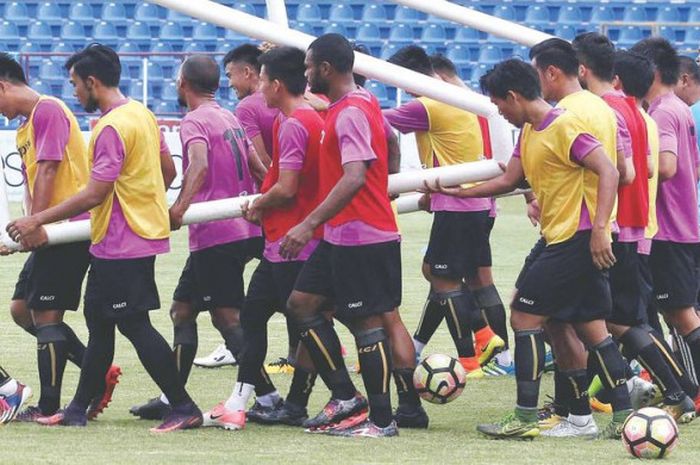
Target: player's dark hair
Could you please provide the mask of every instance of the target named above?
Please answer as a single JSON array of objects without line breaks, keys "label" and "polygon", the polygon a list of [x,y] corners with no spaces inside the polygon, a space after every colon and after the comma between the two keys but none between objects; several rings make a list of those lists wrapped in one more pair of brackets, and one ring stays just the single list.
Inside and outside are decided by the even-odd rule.
[{"label": "player's dark hair", "polygon": [[270,80],[278,80],[284,84],[288,92],[293,95],[298,96],[303,94],[306,88],[307,82],[305,75],[305,53],[297,48],[284,46],[272,49],[261,55],[258,60],[261,66],[265,66],[265,71]]},{"label": "player's dark hair", "polygon": [[432,67],[435,72],[441,72],[453,76],[457,76],[458,74],[455,64],[448,58],[444,55],[440,53],[435,53],[429,57],[430,61]]},{"label": "player's dark hair", "polygon": [[0,80],[8,81],[17,84],[21,84],[28,85],[24,71],[19,63],[10,55],[4,52],[0,52]]},{"label": "player's dark hair", "polygon": [[92,43],[82,50],[69,57],[65,64],[65,69],[70,72],[71,68],[83,81],[91,76],[97,79],[104,85],[108,87],[117,87],[120,81],[121,67],[119,57],[114,50],[104,45],[97,43]]},{"label": "player's dark hair", "polygon": [[408,45],[400,49],[389,58],[388,61],[393,64],[407,68],[413,71],[427,75],[431,75],[434,71],[429,57],[425,49],[416,45]]},{"label": "player's dark hair", "polygon": [[685,56],[679,56],[680,66],[680,74],[687,74],[696,84],[700,84],[700,67],[695,60],[689,57]]},{"label": "player's dark hair", "polygon": [[553,66],[559,69],[567,76],[578,76],[578,67],[579,63],[574,50],[571,44],[563,39],[555,38],[551,38],[537,44],[530,49],[529,58],[536,60],[536,65],[541,70],[545,70],[548,66]]},{"label": "player's dark hair", "polygon": [[181,70],[181,78],[188,82],[191,88],[196,92],[202,94],[215,94],[219,87],[220,69],[216,61],[210,57],[205,55],[194,55],[187,58],[182,65]]},{"label": "player's dark hair", "polygon": [[496,65],[480,78],[480,86],[483,93],[504,100],[510,91],[520,94],[529,101],[533,101],[541,97],[541,90],[538,75],[534,67],[528,63],[518,59],[508,59]]},{"label": "player's dark hair", "polygon": [[244,63],[249,65],[255,69],[259,74],[260,70],[260,66],[258,59],[263,52],[254,44],[246,43],[248,44],[243,44],[231,50],[224,56],[223,63],[224,67],[230,63]]},{"label": "player's dark hair", "polygon": [[[353,78],[356,85],[363,88],[367,80],[367,77],[363,75],[357,73],[353,73]],[[352,47],[355,52],[361,53],[367,55],[371,55],[370,51],[364,44],[354,43]]]},{"label": "player's dark hair", "polygon": [[654,80],[654,67],[652,61],[645,56],[635,52],[623,50],[617,51],[615,55],[614,72],[620,80],[622,85],[622,90],[628,95],[640,99],[644,98],[652,84]]},{"label": "player's dark hair", "polygon": [[321,35],[310,44],[308,50],[312,51],[312,58],[315,65],[319,65],[323,62],[327,62],[339,73],[347,73],[352,71],[354,64],[354,52],[351,44],[346,38],[339,34],[335,33]]},{"label": "player's dark hair", "polygon": [[605,36],[597,32],[589,32],[578,35],[573,41],[572,45],[579,62],[591,70],[596,77],[606,82],[611,82],[614,76],[614,69],[615,47],[611,41]]},{"label": "player's dark hair", "polygon": [[640,41],[633,46],[630,50],[642,54],[651,60],[659,72],[662,84],[670,86],[676,84],[679,78],[680,70],[680,62],[678,54],[675,48],[671,45],[669,41],[661,37],[651,37]]}]

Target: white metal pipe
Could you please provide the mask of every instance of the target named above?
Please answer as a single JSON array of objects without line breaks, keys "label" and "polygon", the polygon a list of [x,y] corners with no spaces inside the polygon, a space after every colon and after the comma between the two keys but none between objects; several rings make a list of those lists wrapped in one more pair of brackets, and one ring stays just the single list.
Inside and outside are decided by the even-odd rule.
[{"label": "white metal pipe", "polygon": [[272,22],[282,27],[287,28],[289,27],[288,20],[287,9],[284,0],[266,0],[267,12],[268,19]]},{"label": "white metal pipe", "polygon": [[[415,212],[420,210],[419,206],[419,202],[423,194],[419,193],[411,193],[402,195],[395,200],[396,207],[399,214],[403,214]],[[514,191],[496,196],[496,198],[505,198],[524,194],[531,191],[528,189],[516,189]]]},{"label": "white metal pipe", "polygon": [[[483,116],[488,116],[496,112],[496,108],[487,97],[466,89],[461,89],[437,79],[400,67],[370,56],[356,52],[354,70],[363,75],[403,89],[414,94],[428,97]],[[152,2],[163,6],[259,40],[269,41],[276,44],[291,46],[306,50],[315,37],[295,30],[282,28],[268,20],[262,19],[208,0],[155,0]]]},{"label": "white metal pipe", "polygon": [[[482,181],[492,178],[503,172],[495,161],[483,161],[428,169],[395,174],[389,176],[388,187],[389,193],[393,195],[415,191],[423,186],[425,181],[432,183],[439,177],[443,185],[447,186]],[[192,204],[186,212],[183,218],[183,224],[187,225],[232,218],[237,218],[242,216],[241,206],[243,202],[252,200],[260,194],[248,196],[230,198]],[[90,236],[90,226],[88,220],[65,222],[45,226],[49,245],[53,245],[88,240]],[[11,240],[6,234],[1,238],[5,246],[13,250],[20,250],[20,245]]]},{"label": "white metal pipe", "polygon": [[0,238],[4,244],[6,234],[5,229],[7,225],[11,219],[9,208],[9,203],[7,195],[6,186],[6,182],[4,174],[4,164],[0,163],[0,231]]},{"label": "white metal pipe", "polygon": [[463,25],[489,33],[530,47],[554,36],[522,25],[486,14],[476,10],[443,0],[393,0],[395,3],[456,22]]}]

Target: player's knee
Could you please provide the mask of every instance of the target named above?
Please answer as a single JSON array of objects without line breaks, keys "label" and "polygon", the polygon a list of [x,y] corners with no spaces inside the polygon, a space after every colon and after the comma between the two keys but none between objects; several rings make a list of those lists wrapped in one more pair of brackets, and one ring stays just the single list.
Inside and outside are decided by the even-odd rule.
[{"label": "player's knee", "polygon": [[431,272],[430,269],[430,265],[426,263],[423,263],[422,268],[422,273],[426,280],[430,282],[432,278]]},{"label": "player's knee", "polygon": [[309,298],[302,293],[293,291],[287,301],[287,311],[292,320],[296,321],[309,318],[316,313],[314,307],[309,300]]},{"label": "player's knee", "polygon": [[241,313],[238,309],[230,308],[217,308],[211,312],[211,318],[213,326],[220,332],[222,332],[232,327],[241,327]]},{"label": "player's knee", "polygon": [[173,324],[177,326],[187,321],[191,321],[196,319],[196,314],[192,305],[189,303],[174,301],[171,306],[170,311],[170,317]]},{"label": "player's knee", "polygon": [[13,320],[17,325],[26,330],[33,325],[32,318],[29,309],[28,309],[24,300],[16,300],[11,302],[10,307],[10,312]]}]

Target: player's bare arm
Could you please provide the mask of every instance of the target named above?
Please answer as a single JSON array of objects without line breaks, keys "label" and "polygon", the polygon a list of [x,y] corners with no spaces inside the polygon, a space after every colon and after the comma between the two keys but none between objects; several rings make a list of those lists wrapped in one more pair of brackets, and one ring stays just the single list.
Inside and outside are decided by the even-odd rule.
[{"label": "player's bare arm", "polygon": [[178,198],[169,211],[170,215],[171,230],[178,230],[182,225],[182,219],[184,214],[191,204],[193,198],[198,193],[205,181],[208,169],[207,146],[202,142],[194,142],[188,146],[188,151],[189,163],[186,171],[183,176],[183,184]]}]

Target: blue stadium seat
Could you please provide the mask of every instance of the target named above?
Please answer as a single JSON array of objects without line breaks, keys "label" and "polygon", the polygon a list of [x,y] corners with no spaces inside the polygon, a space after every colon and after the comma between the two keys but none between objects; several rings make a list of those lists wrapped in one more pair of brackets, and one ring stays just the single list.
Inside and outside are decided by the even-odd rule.
[{"label": "blue stadium seat", "polygon": [[40,80],[37,80],[32,82],[32,88],[38,93],[42,95],[50,95],[52,94],[52,90],[50,84],[47,83]]},{"label": "blue stadium seat", "polygon": [[5,5],[5,11],[3,16],[6,21],[10,21],[17,25],[25,25],[29,22],[30,18],[28,12],[25,2],[13,2]]},{"label": "blue stadium seat", "polygon": [[[127,95],[132,98],[137,100],[141,100],[143,96],[143,92],[144,88],[143,82],[140,80],[132,80],[128,87]],[[151,85],[149,84],[147,88],[149,98],[153,99],[153,90]]]},{"label": "blue stadium seat", "polygon": [[618,45],[623,47],[630,46],[634,44],[644,38],[644,35],[641,28],[637,26],[625,26],[620,29],[619,36],[617,40]]},{"label": "blue stadium seat", "polygon": [[19,47],[20,38],[19,31],[17,25],[8,21],[4,21],[0,23],[0,48],[6,51],[17,51]]},{"label": "blue stadium seat", "polygon": [[596,6],[592,9],[590,22],[593,24],[596,24],[615,21],[614,11],[611,6],[604,5],[600,5]]},{"label": "blue stadium seat", "polygon": [[[151,60],[147,64],[148,76],[148,81],[158,81],[164,79],[164,73],[162,68],[160,64]],[[172,57],[170,59],[172,62]]]},{"label": "blue stadium seat", "polygon": [[481,39],[481,34],[479,30],[465,27],[459,27],[456,31],[454,39],[454,43],[467,44],[471,44],[478,43]]},{"label": "blue stadium seat", "polygon": [[[172,45],[167,42],[157,42],[151,46],[151,52],[156,53],[171,53],[174,51]],[[156,62],[169,62],[173,60],[173,56],[164,55],[166,56],[154,56],[150,57],[150,60]]]},{"label": "blue stadium seat", "polygon": [[558,24],[580,25],[583,21],[583,17],[581,11],[578,6],[572,5],[567,5],[569,6],[564,6],[560,9],[557,21]]},{"label": "blue stadium seat", "polygon": [[256,11],[254,6],[250,3],[237,3],[233,5],[232,6],[232,7],[238,10],[251,15],[256,15]]},{"label": "blue stadium seat", "polygon": [[137,5],[134,13],[134,20],[150,24],[158,23],[161,19],[160,14],[160,7],[154,4],[142,3]]},{"label": "blue stadium seat", "polygon": [[390,29],[389,40],[390,43],[403,44],[408,44],[414,42],[413,30],[410,24],[396,24]]},{"label": "blue stadium seat", "polygon": [[698,43],[700,43],[700,26],[695,26],[686,30],[685,37],[685,42],[689,44],[695,44],[694,47],[696,47]]},{"label": "blue stadium seat", "polygon": [[224,39],[225,41],[241,43],[248,42],[252,41],[251,40],[250,38],[243,35],[235,31],[228,29],[227,28],[224,35]]},{"label": "blue stadium seat", "polygon": [[176,82],[170,81],[166,83],[164,82],[163,88],[161,94],[161,99],[167,101],[173,101],[177,102],[178,98],[178,94]]},{"label": "blue stadium seat", "polygon": [[169,21],[181,23],[188,23],[192,21],[192,17],[191,17],[173,9],[167,9],[166,20]]},{"label": "blue stadium seat", "polygon": [[547,7],[543,5],[532,5],[527,8],[525,19],[525,22],[530,25],[545,25],[550,23],[550,19],[549,12]]},{"label": "blue stadium seat", "polygon": [[61,12],[61,10],[57,2],[48,2],[40,4],[37,10],[36,18],[40,21],[53,25],[60,25],[64,18]]},{"label": "blue stadium seat", "polygon": [[310,23],[303,22],[299,22],[293,21],[295,22],[290,22],[290,26],[292,29],[312,35],[316,35],[316,32],[314,26]]},{"label": "blue stadium seat", "polygon": [[181,108],[179,106],[176,102],[170,101],[160,101],[154,105],[152,111],[157,115],[164,115],[171,116],[176,113],[178,114],[182,112]]},{"label": "blue stadium seat", "polygon": [[200,22],[194,27],[192,35],[192,39],[198,41],[205,41],[214,42],[218,39],[218,35],[216,27],[210,23]]},{"label": "blue stadium seat", "polygon": [[446,57],[449,59],[457,66],[464,66],[472,61],[472,57],[470,48],[466,46],[460,45],[453,45],[447,48]]},{"label": "blue stadium seat", "polygon": [[518,58],[528,62],[529,58],[529,54],[530,48],[526,46],[518,46],[514,48],[510,57],[513,58]]},{"label": "blue stadium seat", "polygon": [[312,22],[317,22],[322,20],[321,10],[318,5],[310,3],[305,3],[298,6],[296,19],[297,21]]},{"label": "blue stadium seat", "polygon": [[218,42],[217,46],[215,51],[218,53],[224,53],[224,54],[235,48],[238,44],[237,43],[225,42]]},{"label": "blue stadium seat", "polygon": [[44,43],[53,41],[54,38],[51,29],[50,25],[43,22],[38,21],[34,22],[31,22],[27,33],[27,39],[36,42],[44,42]]},{"label": "blue stadium seat", "polygon": [[424,21],[427,16],[426,14],[414,9],[403,6],[401,6],[396,9],[394,21],[408,23],[420,21]]},{"label": "blue stadium seat", "polygon": [[159,38],[162,41],[174,42],[178,42],[182,41],[185,36],[182,28],[180,24],[176,22],[170,21],[161,27]]},{"label": "blue stadium seat", "polygon": [[494,8],[493,15],[498,17],[504,19],[512,21],[516,20],[516,14],[515,10],[512,6],[508,5],[501,5]]},{"label": "blue stadium seat", "polygon": [[96,41],[112,47],[116,47],[119,43],[120,39],[117,32],[116,26],[111,22],[101,21],[94,27],[93,34],[93,39]]},{"label": "blue stadium seat", "polygon": [[623,20],[625,22],[643,22],[647,21],[646,11],[643,6],[635,6],[629,5],[624,9]]},{"label": "blue stadium seat", "polygon": [[74,46],[69,43],[63,42],[59,42],[54,44],[51,50],[51,52],[56,53],[73,53],[77,50]]},{"label": "blue stadium seat", "polygon": [[380,31],[376,24],[366,23],[359,27],[356,33],[356,37],[355,37],[357,41],[366,44],[381,41],[381,36]]},{"label": "blue stadium seat", "polygon": [[694,22],[700,22],[700,8],[691,8],[689,12],[688,21],[689,22],[693,23]]},{"label": "blue stadium seat", "polygon": [[329,14],[329,21],[341,23],[348,23],[354,21],[354,15],[352,7],[350,5],[341,3],[336,3],[331,6]]},{"label": "blue stadium seat", "polygon": [[25,42],[19,47],[19,52],[24,53],[28,53],[41,52],[42,48],[39,44],[30,42]]},{"label": "blue stadium seat", "polygon": [[39,68],[39,78],[44,81],[50,84],[52,83],[64,81],[66,76],[63,67],[59,63],[45,58],[42,62]]},{"label": "blue stadium seat", "polygon": [[194,54],[205,52],[210,52],[215,51],[215,47],[209,47],[203,42],[194,41],[190,42],[184,47],[183,52]]},{"label": "blue stadium seat", "polygon": [[139,21],[134,22],[130,22],[129,27],[128,25],[126,36],[129,40],[133,42],[144,43],[149,43],[152,39],[151,31],[149,25]]},{"label": "blue stadium seat", "polygon": [[[679,10],[676,5],[669,5],[659,9],[657,14],[656,21],[662,23],[677,22],[681,22],[681,15]],[[697,9],[697,5],[695,5],[692,9]]]},{"label": "blue stadium seat", "polygon": [[371,80],[367,83],[366,88],[377,97],[382,107],[388,107],[389,105],[387,88],[384,84],[378,81]]},{"label": "blue stadium seat", "polygon": [[395,43],[390,42],[385,44],[382,48],[380,56],[382,60],[386,60],[389,58],[399,50],[403,45],[404,44],[400,45]]},{"label": "blue stadium seat", "polygon": [[93,22],[95,19],[93,9],[91,5],[86,3],[76,3],[71,6],[69,12],[68,17],[71,21],[84,22]]},{"label": "blue stadium seat", "polygon": [[429,14],[426,20],[428,24],[440,24],[444,25],[450,23],[450,21],[443,18],[442,17],[431,14]]},{"label": "blue stadium seat", "polygon": [[362,17],[362,21],[367,22],[378,22],[382,23],[388,21],[386,10],[383,5],[379,4],[366,4],[363,10]]},{"label": "blue stadium seat", "polygon": [[563,39],[568,41],[572,41],[576,37],[577,33],[576,28],[571,25],[567,24],[560,24],[555,27],[554,34],[555,36]]},{"label": "blue stadium seat", "polygon": [[[61,100],[65,102],[72,102],[76,100],[74,93],[74,87],[70,82],[66,80],[62,85],[62,89],[60,95]],[[36,90],[35,83],[34,82],[33,86]]]},{"label": "blue stadium seat", "polygon": [[86,38],[86,34],[85,29],[81,23],[73,21],[69,21],[62,26],[60,36],[63,41],[70,41],[71,43],[80,42],[84,42]]},{"label": "blue stadium seat", "polygon": [[472,72],[470,80],[472,82],[478,84],[479,79],[488,71],[493,67],[490,65],[482,64],[478,64],[477,66],[472,69]]},{"label": "blue stadium seat", "polygon": [[660,26],[658,32],[658,36],[662,37],[668,40],[672,44],[683,43],[683,38],[684,32],[682,29],[677,31],[674,27],[668,26]]},{"label": "blue stadium seat", "polygon": [[443,26],[439,24],[430,24],[424,28],[422,32],[420,41],[424,43],[433,44],[441,43],[445,43],[446,39],[446,34],[445,30]]},{"label": "blue stadium seat", "polygon": [[502,60],[501,48],[496,46],[488,45],[481,48],[479,54],[478,63],[491,64],[497,63]]},{"label": "blue stadium seat", "polygon": [[120,2],[118,3],[113,2],[104,4],[101,13],[101,19],[104,21],[108,21],[115,25],[120,24],[125,24],[127,20],[126,10],[123,3]]},{"label": "blue stadium seat", "polygon": [[332,33],[336,33],[342,35],[351,39],[349,36],[347,28],[342,24],[338,23],[330,23],[325,27],[324,32],[325,34]]}]

